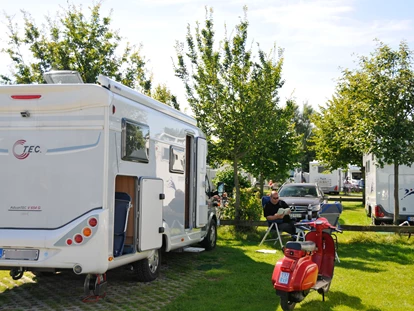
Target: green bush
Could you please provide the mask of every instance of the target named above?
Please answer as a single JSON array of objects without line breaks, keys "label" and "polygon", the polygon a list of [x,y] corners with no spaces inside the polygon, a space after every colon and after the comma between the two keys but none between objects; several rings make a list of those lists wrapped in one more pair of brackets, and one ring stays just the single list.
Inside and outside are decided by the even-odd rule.
[{"label": "green bush", "polygon": [[[233,197],[233,190],[235,186],[233,168],[229,167],[228,167],[223,170],[217,172],[216,176],[213,180],[213,182],[216,186],[219,182],[224,182],[225,186],[225,190],[228,194],[229,197]],[[240,188],[247,188],[251,187],[251,184],[247,177],[245,177],[240,174],[238,175]]]},{"label": "green bush", "polygon": [[[240,196],[241,194],[240,201],[240,219],[246,221],[260,221],[263,211],[260,200],[259,195],[250,188],[247,189],[241,189]],[[222,219],[235,219],[235,199],[230,198],[228,202],[228,206],[224,208],[222,206]]]}]

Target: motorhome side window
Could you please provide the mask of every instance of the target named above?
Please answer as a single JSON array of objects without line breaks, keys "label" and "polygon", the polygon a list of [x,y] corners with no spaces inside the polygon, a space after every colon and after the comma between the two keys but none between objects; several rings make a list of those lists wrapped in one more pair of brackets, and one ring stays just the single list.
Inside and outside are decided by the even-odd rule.
[{"label": "motorhome side window", "polygon": [[183,174],[184,173],[185,163],[185,154],[184,149],[173,146],[170,146],[170,160],[169,164],[170,172]]},{"label": "motorhome side window", "polygon": [[124,118],[122,121],[122,154],[121,156],[122,160],[127,161],[141,162],[148,163],[149,161],[149,127],[146,125],[138,123],[128,120]]},{"label": "motorhome side window", "polygon": [[318,173],[324,173],[325,171],[325,167],[323,166],[318,166]]}]

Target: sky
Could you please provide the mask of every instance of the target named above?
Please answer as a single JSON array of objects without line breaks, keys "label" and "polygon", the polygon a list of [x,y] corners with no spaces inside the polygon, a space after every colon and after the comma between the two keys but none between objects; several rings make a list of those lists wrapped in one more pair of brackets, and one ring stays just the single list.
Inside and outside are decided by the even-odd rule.
[{"label": "sky", "polygon": [[[284,62],[282,76],[285,82],[279,93],[282,105],[288,98],[294,98],[300,107],[306,102],[316,110],[327,105],[328,100],[334,95],[335,87],[343,69],[356,69],[358,56],[369,56],[376,48],[376,38],[396,49],[402,40],[406,41],[411,49],[414,49],[414,1],[398,0],[226,0],[102,0],[101,16],[112,14],[111,28],[119,31],[124,43],[129,42],[136,45],[143,44],[142,55],[148,60],[147,67],[153,74],[155,84],[166,84],[174,94],[177,94],[181,109],[191,114],[186,102],[183,84],[173,73],[173,61],[176,57],[175,45],[177,41],[184,43],[188,24],[193,31],[198,21],[202,26],[206,16],[206,7],[213,8],[214,27],[217,42],[232,35],[232,31],[244,15],[243,6],[248,6],[247,17],[249,22],[248,41],[253,53],[257,52],[257,43],[265,53],[270,53],[275,46],[283,49]],[[13,16],[13,22],[22,26],[22,9],[30,13],[39,27],[46,21],[46,16],[56,17],[57,12],[67,8],[67,0],[16,0],[2,2],[1,13]],[[7,47],[7,29],[4,18],[0,18],[0,48]],[[0,74],[10,73],[10,58],[5,54],[0,55]],[[88,7],[93,5],[92,0],[71,0],[68,2],[82,6],[86,16],[90,12]]]}]

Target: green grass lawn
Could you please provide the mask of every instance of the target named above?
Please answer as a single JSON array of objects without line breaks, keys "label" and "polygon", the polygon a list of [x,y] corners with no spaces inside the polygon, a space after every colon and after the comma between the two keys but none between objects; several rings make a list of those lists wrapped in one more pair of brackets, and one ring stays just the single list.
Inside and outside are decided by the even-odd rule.
[{"label": "green grass lawn", "polygon": [[[335,274],[330,291],[322,303],[322,296],[315,292],[311,292],[304,301],[296,305],[295,310],[311,311],[324,310],[346,311],[351,310],[381,311],[390,310],[414,310],[412,299],[414,261],[414,238],[392,234],[356,232],[346,232],[338,234],[339,248],[338,253],[340,261],[335,268]],[[258,247],[259,242],[266,228],[258,228],[257,234],[234,234],[231,227],[219,227],[219,240],[217,249],[213,252],[199,254],[200,269],[206,269],[206,278],[199,281],[199,285],[162,309],[163,311],[180,310],[255,310],[270,311],[281,310],[279,302],[271,283],[271,277],[275,262],[283,256],[278,246],[271,243]],[[366,217],[362,203],[344,203],[344,209],[340,220],[340,224],[369,224],[369,218]],[[255,251],[263,249],[277,249],[277,254],[263,254]]]},{"label": "green grass lawn", "polygon": [[[275,263],[283,256],[278,244],[266,243],[259,247],[259,243],[265,232],[266,227],[259,227],[255,233],[236,234],[231,226],[221,226],[218,232],[219,240],[215,251],[189,254],[174,254],[178,256],[191,256],[191,264],[183,266],[196,280],[186,290],[182,289],[174,298],[166,298],[167,304],[159,310],[166,311],[188,311],[234,310],[239,311],[281,311],[279,300],[271,283],[271,277]],[[335,265],[335,274],[331,287],[323,303],[321,295],[316,292],[311,292],[304,301],[296,305],[295,310],[310,311],[323,310],[346,311],[357,310],[374,311],[413,310],[412,293],[414,286],[414,237],[401,236],[391,233],[345,232],[338,235],[339,247],[338,254],[341,261]],[[366,225],[370,223],[361,203],[346,202],[340,220],[340,224],[351,224]],[[147,295],[141,289],[128,293],[131,304],[129,310],[154,310],[145,305],[139,306],[133,305],[133,298]],[[180,280],[180,275],[173,276],[167,269],[160,278],[160,282],[144,288],[150,291],[154,287],[163,285],[163,278]],[[276,254],[257,253],[259,249],[277,250]],[[97,306],[85,303],[81,310],[90,310]],[[0,271],[0,280],[9,275],[7,271]],[[0,295],[7,287],[0,281]],[[172,291],[166,286],[165,293]]]}]

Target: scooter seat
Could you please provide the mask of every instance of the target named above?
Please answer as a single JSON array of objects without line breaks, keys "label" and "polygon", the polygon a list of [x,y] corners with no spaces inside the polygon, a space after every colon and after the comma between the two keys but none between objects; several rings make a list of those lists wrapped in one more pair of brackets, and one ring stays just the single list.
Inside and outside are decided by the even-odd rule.
[{"label": "scooter seat", "polygon": [[316,244],[312,241],[290,241],[286,243],[286,248],[297,250],[302,250],[307,252],[314,251],[316,247]]}]

